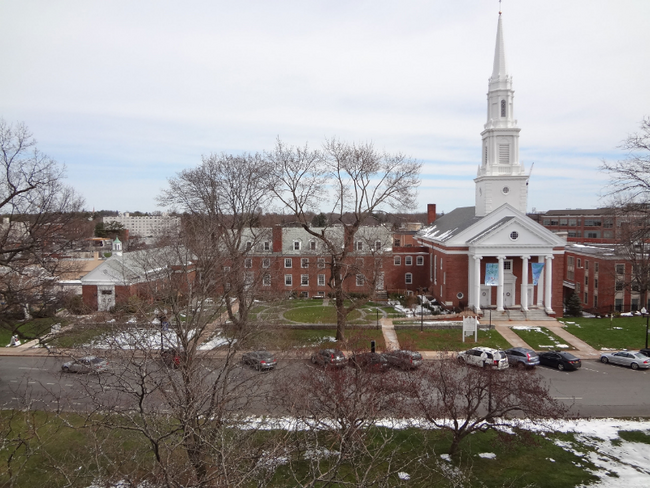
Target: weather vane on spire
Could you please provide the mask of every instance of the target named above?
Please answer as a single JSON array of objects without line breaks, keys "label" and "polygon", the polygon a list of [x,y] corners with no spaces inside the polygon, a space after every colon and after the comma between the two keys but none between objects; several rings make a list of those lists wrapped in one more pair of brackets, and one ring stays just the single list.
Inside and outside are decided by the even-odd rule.
[{"label": "weather vane on spire", "polygon": [[501,1],[503,0],[499,0],[499,15],[503,14],[502,13],[501,6]]}]

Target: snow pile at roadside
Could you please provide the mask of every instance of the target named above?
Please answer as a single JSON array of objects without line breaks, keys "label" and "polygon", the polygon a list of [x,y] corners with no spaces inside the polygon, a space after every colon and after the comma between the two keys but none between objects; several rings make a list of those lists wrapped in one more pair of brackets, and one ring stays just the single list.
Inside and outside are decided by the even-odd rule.
[{"label": "snow pile at roadside", "polygon": [[[177,335],[172,331],[164,331],[152,329],[133,328],[110,335],[105,335],[95,339],[89,343],[84,345],[84,347],[99,349],[140,349],[145,350],[160,349],[162,344],[163,349],[178,347],[179,343]],[[188,340],[194,336],[194,331],[190,330],[188,333]]]}]

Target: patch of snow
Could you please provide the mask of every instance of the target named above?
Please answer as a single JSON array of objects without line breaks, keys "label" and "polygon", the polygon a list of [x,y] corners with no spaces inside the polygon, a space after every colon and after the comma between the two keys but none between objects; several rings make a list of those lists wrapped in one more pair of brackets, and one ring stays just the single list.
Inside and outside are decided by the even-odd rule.
[{"label": "patch of snow", "polygon": [[[173,332],[138,328],[133,328],[115,334],[114,336],[105,335],[95,339],[89,343],[84,345],[86,347],[100,349],[137,349],[154,350],[162,348],[169,348],[178,347],[179,343],[177,335]],[[194,336],[194,330],[188,331],[188,340]]]},{"label": "patch of snow", "polygon": [[604,351],[615,351],[618,349],[613,348],[609,348],[603,347],[599,350]]},{"label": "patch of snow", "polygon": [[451,462],[451,456],[448,454],[442,454],[441,453],[440,458],[446,461]]},{"label": "patch of snow", "polygon": [[487,452],[485,453],[480,453],[477,455],[481,458],[486,459],[494,459],[496,458],[496,454],[494,453]]},{"label": "patch of snow", "polygon": [[232,343],[236,342],[236,339],[229,339],[221,335],[221,333],[217,333],[217,334],[207,341],[198,346],[198,350],[202,350],[203,351],[207,350],[211,350],[224,345],[228,345]]},{"label": "patch of snow", "polygon": [[410,476],[408,473],[404,472],[398,472],[398,478],[402,480],[410,480]]},{"label": "patch of snow", "polygon": [[623,330],[623,328],[621,327],[612,327],[613,329],[618,330]]},{"label": "patch of snow", "polygon": [[555,463],[555,460],[552,458],[548,458],[546,459],[553,463]]},{"label": "patch of snow", "polygon": [[570,346],[566,344],[556,344],[556,347],[561,348],[569,348]]}]

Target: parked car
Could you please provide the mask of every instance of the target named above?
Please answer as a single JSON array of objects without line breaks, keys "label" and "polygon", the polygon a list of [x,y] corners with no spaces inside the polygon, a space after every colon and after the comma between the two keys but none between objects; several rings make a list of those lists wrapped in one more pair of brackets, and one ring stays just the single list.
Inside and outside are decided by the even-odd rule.
[{"label": "parked car", "polygon": [[71,373],[101,373],[109,370],[109,362],[105,359],[93,356],[88,356],[67,362],[62,365],[62,372]]},{"label": "parked car", "polygon": [[460,352],[457,357],[458,361],[465,364],[481,367],[489,367],[500,370],[509,368],[509,366],[507,357],[504,351],[486,347],[475,347],[475,348],[465,351]]},{"label": "parked car", "polygon": [[347,359],[343,352],[337,349],[321,349],[313,354],[311,357],[311,363],[326,367],[344,367],[347,363]]},{"label": "parked car", "polygon": [[260,371],[273,369],[276,365],[277,361],[274,356],[270,352],[266,351],[254,351],[243,354],[242,359],[243,363],[248,365]]},{"label": "parked car", "polygon": [[521,347],[514,347],[504,351],[506,354],[510,366],[522,368],[531,368],[537,366],[540,362],[538,354],[533,350]]},{"label": "parked car", "polygon": [[365,353],[360,353],[352,355],[349,360],[349,364],[354,367],[375,372],[381,372],[387,370],[389,366],[388,360],[381,354],[374,352],[367,352]]},{"label": "parked car", "polygon": [[621,351],[619,352],[602,354],[600,360],[604,364],[610,363],[630,367],[635,370],[640,369],[646,369],[650,368],[650,357],[640,353],[641,352],[625,351]]},{"label": "parked car", "polygon": [[639,352],[644,355],[648,357],[650,357],[650,348],[644,348],[639,351]]},{"label": "parked car", "polygon": [[161,350],[161,357],[163,362],[167,367],[174,368],[178,368],[180,365],[182,357],[180,352],[174,348],[167,349]]},{"label": "parked car", "polygon": [[539,359],[541,364],[556,368],[561,371],[568,370],[576,370],[581,367],[581,360],[575,356],[568,352],[560,351],[548,351],[539,354]]},{"label": "parked car", "polygon": [[422,363],[422,356],[419,352],[407,350],[394,350],[383,353],[383,355],[391,366],[395,366],[405,370],[418,368]]}]

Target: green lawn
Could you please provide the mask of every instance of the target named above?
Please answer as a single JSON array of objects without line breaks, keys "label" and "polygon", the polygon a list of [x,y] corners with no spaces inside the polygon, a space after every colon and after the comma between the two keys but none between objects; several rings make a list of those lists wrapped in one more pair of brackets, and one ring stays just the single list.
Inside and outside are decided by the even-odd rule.
[{"label": "green lawn", "polygon": [[[469,436],[462,442],[460,456],[454,462],[442,461],[439,456],[449,448],[450,438],[442,430],[373,428],[359,431],[370,453],[394,453],[391,465],[396,466],[408,465],[406,469],[412,480],[404,483],[394,475],[384,486],[410,486],[414,487],[453,486],[441,476],[440,463],[451,472],[458,468],[470,477],[462,486],[498,487],[509,486],[533,486],[537,488],[570,487],[588,485],[598,479],[592,473],[595,467],[586,456],[577,456],[573,451],[585,452],[586,448],[571,434],[548,434],[544,436],[516,430],[509,433],[500,433],[490,430]],[[84,426],[83,417],[67,413],[58,415],[41,412],[21,412],[4,410],[0,412],[0,426],[7,434],[4,439],[6,448],[0,451],[0,486],[12,486],[16,488],[62,486],[86,488],[98,479],[115,480],[129,478],[137,480],[150,478],[157,470],[148,443],[138,433]],[[296,486],[288,464],[280,464],[275,471],[269,471],[269,487]],[[299,445],[300,433],[289,433],[279,430],[262,433],[249,441],[269,442],[269,437],[277,437],[278,442],[286,441],[288,449]],[[162,442],[163,459],[173,456],[181,467],[187,462],[179,440],[175,436],[171,442]],[[298,478],[306,475],[308,466],[302,448],[294,452],[288,450],[284,456],[291,456],[293,468]],[[366,464],[372,457],[363,456],[343,461],[340,472],[344,475],[352,472],[350,462]],[[8,457],[19,439],[23,441],[11,463],[13,480],[9,480]],[[328,445],[332,435],[324,431],[318,435],[321,445]],[[409,464],[415,452],[424,457],[422,462]],[[493,453],[494,459],[480,458],[480,453]],[[571,447],[566,449],[555,443],[556,439]],[[157,425],[164,428],[164,419],[157,419]],[[349,477],[346,481],[355,486],[354,478]]]},{"label": "green lawn", "polygon": [[[18,331],[24,335],[28,340],[40,337],[50,332],[52,325],[59,323],[61,326],[65,326],[67,322],[57,317],[48,317],[46,318],[41,318],[33,319],[19,326]],[[4,329],[0,329],[0,347],[3,347],[9,343],[11,339],[11,331],[3,328]]]},{"label": "green lawn", "polygon": [[111,331],[110,326],[94,324],[92,325],[78,325],[67,331],[54,337],[50,344],[53,346],[61,348],[71,348],[80,347],[91,342],[96,338]]},{"label": "green lawn", "polygon": [[252,347],[258,346],[273,350],[290,350],[303,348],[307,349],[334,348],[351,351],[365,349],[370,349],[370,341],[375,339],[378,350],[385,350],[385,342],[381,330],[363,328],[347,327],[345,334],[346,340],[342,342],[333,341],[336,336],[336,328],[320,328],[298,329],[277,327],[266,331],[262,330]]},{"label": "green lawn", "polygon": [[594,318],[570,318],[566,317],[560,320],[566,324],[566,330],[570,333],[581,339],[593,347],[599,350],[603,348],[616,349],[639,349],[645,347],[646,319],[642,317],[628,317],[614,318],[611,322],[609,318],[596,319]]},{"label": "green lawn", "polygon": [[[575,348],[546,328],[540,327],[515,326],[510,329],[512,330],[536,351],[555,350],[574,350]],[[563,345],[570,346],[568,347],[559,347]]]},{"label": "green lawn", "polygon": [[477,345],[502,349],[510,348],[510,344],[495,330],[479,330],[478,335],[478,342],[474,343],[474,336],[466,337],[464,342],[462,342],[462,329],[426,329],[422,332],[418,329],[397,329],[396,331],[399,342],[402,349],[441,351],[458,351],[471,348]]}]

